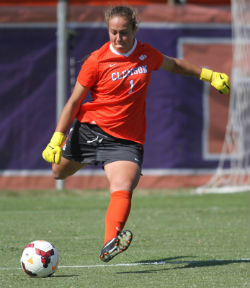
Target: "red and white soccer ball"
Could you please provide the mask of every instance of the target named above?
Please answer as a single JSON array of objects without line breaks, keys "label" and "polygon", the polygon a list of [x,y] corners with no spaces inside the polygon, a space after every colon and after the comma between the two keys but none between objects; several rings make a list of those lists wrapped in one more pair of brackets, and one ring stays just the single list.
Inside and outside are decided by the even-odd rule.
[{"label": "red and white soccer ball", "polygon": [[46,241],[42,240],[37,240],[28,244],[23,250],[22,255],[20,261],[21,261],[21,265],[25,273],[32,277],[48,277],[52,275],[56,270],[58,266],[58,259],[59,261],[58,253],[55,247],[50,243]]}]

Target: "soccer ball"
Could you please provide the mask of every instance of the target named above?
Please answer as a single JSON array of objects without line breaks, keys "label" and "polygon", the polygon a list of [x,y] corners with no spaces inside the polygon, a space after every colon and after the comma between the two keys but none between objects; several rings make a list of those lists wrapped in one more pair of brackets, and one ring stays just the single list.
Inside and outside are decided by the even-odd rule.
[{"label": "soccer ball", "polygon": [[42,240],[37,240],[30,243],[23,249],[20,261],[21,261],[21,265],[25,273],[32,277],[48,277],[52,275],[56,270],[58,266],[58,259],[59,261],[58,253],[55,247],[50,243],[46,241]]}]

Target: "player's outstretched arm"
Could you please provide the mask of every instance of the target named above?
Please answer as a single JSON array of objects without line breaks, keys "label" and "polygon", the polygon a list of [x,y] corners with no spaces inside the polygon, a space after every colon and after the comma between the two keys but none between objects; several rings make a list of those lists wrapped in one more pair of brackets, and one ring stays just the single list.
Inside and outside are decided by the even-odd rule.
[{"label": "player's outstretched arm", "polygon": [[72,124],[75,117],[78,112],[82,102],[88,92],[89,88],[81,85],[77,81],[71,96],[64,107],[57,124],[56,130],[53,135],[49,143],[46,147],[42,153],[42,156],[45,161],[52,163],[59,164],[61,159],[62,151],[61,147],[65,139],[65,135],[68,130]]},{"label": "player's outstretched arm", "polygon": [[230,91],[230,84],[229,77],[224,73],[215,72],[209,69],[203,68],[202,69],[199,67],[188,62],[184,60],[171,57],[164,55],[164,59],[162,64],[161,67],[162,68],[167,71],[185,76],[190,76],[199,77],[201,81],[202,80],[205,81],[210,82],[213,87],[217,89],[220,93],[224,94],[228,94]]}]

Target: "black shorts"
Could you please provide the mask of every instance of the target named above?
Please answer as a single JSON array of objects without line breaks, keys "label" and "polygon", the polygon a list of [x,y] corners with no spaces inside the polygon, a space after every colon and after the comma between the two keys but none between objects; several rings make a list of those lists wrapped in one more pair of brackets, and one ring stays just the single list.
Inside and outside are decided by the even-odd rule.
[{"label": "black shorts", "polygon": [[81,123],[78,121],[76,121],[73,126],[62,149],[63,151],[63,157],[67,159],[79,162],[83,164],[95,164],[102,163],[103,166],[109,163],[122,160],[130,161],[137,163],[141,167],[143,160],[143,146],[140,144],[135,142],[114,137],[106,133],[100,128],[96,125],[94,125],[87,123]]}]

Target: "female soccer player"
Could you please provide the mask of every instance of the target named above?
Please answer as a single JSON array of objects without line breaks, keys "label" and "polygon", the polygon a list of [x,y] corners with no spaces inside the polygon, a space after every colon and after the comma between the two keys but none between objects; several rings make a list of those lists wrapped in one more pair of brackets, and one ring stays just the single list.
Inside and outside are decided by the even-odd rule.
[{"label": "female soccer player", "polygon": [[[143,146],[145,138],[145,99],[152,71],[162,68],[172,73],[176,73],[186,76],[200,77],[201,80],[208,81],[220,92],[226,94],[230,89],[228,76],[208,69],[203,69],[185,61],[164,55],[156,49],[145,43],[138,42],[135,36],[137,25],[136,15],[132,8],[124,6],[116,6],[107,10],[105,14],[110,41],[91,54],[83,64],[78,76],[74,89],[61,114],[54,133],[49,143],[42,154],[44,160],[54,164],[52,170],[55,179],[64,179],[89,164],[102,163],[109,185],[111,196],[105,219],[105,229],[104,246],[101,251],[100,259],[107,262],[115,256],[128,248],[132,239],[132,233],[128,230],[122,231],[130,212],[132,193],[138,183],[141,173],[141,167],[143,159]],[[82,105],[84,98],[90,89],[93,100]],[[65,135],[75,119],[76,120],[63,147],[61,147],[65,140]]]}]

